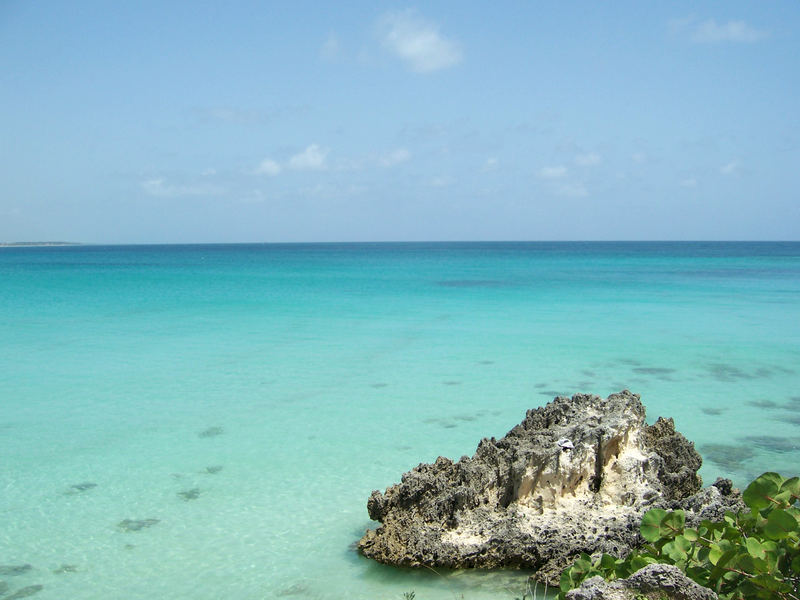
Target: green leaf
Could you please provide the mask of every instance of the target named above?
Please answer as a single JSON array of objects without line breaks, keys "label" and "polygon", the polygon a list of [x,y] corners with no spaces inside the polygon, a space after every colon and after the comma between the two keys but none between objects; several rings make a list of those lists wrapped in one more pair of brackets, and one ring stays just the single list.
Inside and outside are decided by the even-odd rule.
[{"label": "green leaf", "polygon": [[564,570],[561,575],[559,585],[561,592],[567,592],[573,588],[572,568],[571,567]]},{"label": "green leaf", "polygon": [[692,566],[687,566],[686,573],[692,580],[705,587],[709,587],[709,571],[704,567],[694,565]]},{"label": "green leaf", "polygon": [[662,537],[673,537],[682,533],[685,525],[685,512],[682,510],[675,510],[677,511],[670,512],[663,518],[660,524],[660,530]]},{"label": "green leaf", "polygon": [[784,481],[781,487],[780,492],[784,492],[788,491],[793,498],[789,501],[792,503],[797,499],[800,498],[800,477],[793,477]]},{"label": "green leaf", "polygon": [[[720,542],[712,546],[710,550],[708,558],[712,565],[718,565],[721,558],[732,550],[732,546],[730,542],[726,540],[720,540]],[[731,559],[729,555],[728,560]]]},{"label": "green leaf", "polygon": [[765,554],[764,549],[759,541],[753,537],[749,537],[746,541],[747,550],[750,555],[755,558],[763,558]]},{"label": "green leaf", "polygon": [[798,522],[792,515],[781,509],[775,509],[769,513],[766,524],[764,528],[764,534],[769,538],[773,540],[782,540],[789,536],[789,534],[798,530]]},{"label": "green leaf", "polygon": [[640,569],[650,564],[653,564],[658,562],[655,558],[651,557],[637,556],[631,559],[631,566],[632,572],[638,571]]},{"label": "green leaf", "polygon": [[598,566],[604,570],[613,574],[615,570],[616,566],[617,559],[609,554],[604,553],[599,561]]},{"label": "green leaf", "polygon": [[781,593],[791,592],[792,590],[791,586],[773,576],[764,574],[760,574],[753,577],[749,580],[752,585],[769,591]]},{"label": "green leaf", "polygon": [[661,537],[660,528],[661,522],[667,514],[667,511],[660,509],[652,509],[643,516],[641,525],[640,526],[640,532],[643,538],[650,542],[655,542]]},{"label": "green leaf", "polygon": [[791,562],[791,567],[792,571],[796,574],[800,574],[800,555],[796,555]]},{"label": "green leaf", "polygon": [[700,535],[698,531],[690,528],[686,528],[683,533],[683,536],[689,541],[694,542],[698,540]]},{"label": "green leaf", "polygon": [[772,499],[777,495],[784,480],[778,473],[768,472],[763,474],[750,483],[743,493],[743,499],[746,505],[752,509],[760,511],[773,505]]},{"label": "green leaf", "polygon": [[674,540],[665,545],[663,549],[664,553],[676,562],[685,561],[688,557],[687,553],[692,547],[691,543],[683,536],[676,536]]}]

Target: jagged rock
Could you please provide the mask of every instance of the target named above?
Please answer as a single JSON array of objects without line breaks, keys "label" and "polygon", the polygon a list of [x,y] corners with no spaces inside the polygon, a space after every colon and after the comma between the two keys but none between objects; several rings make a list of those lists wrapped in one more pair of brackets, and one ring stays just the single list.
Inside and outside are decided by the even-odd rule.
[{"label": "jagged rock", "polygon": [[717,600],[719,596],[710,589],[701,586],[687,577],[676,566],[664,564],[652,564],[641,569],[626,579],[609,582],[598,576],[585,580],[579,588],[567,592],[566,600]]},{"label": "jagged rock", "polygon": [[741,501],[737,491],[716,486],[702,491],[697,471],[702,462],[692,443],[675,431],[672,419],[661,419],[648,427],[640,397],[626,390],[605,399],[586,394],[557,398],[545,407],[528,411],[524,420],[501,439],[482,439],[473,458],[463,457],[457,462],[439,456],[434,464],[420,464],[382,494],[374,490],[367,503],[369,516],[383,524],[376,530],[367,531],[357,546],[365,556],[393,565],[462,568],[526,567],[536,570],[538,580],[556,583],[562,570],[572,563],[577,554],[603,552],[623,557],[642,542],[638,529],[643,513],[652,508],[686,508],[690,517]]}]

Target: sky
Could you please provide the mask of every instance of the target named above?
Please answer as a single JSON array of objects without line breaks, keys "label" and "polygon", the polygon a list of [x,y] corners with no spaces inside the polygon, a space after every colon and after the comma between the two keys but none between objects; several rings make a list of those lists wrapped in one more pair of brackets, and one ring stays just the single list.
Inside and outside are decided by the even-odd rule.
[{"label": "sky", "polygon": [[232,1],[52,1],[0,0],[0,242],[56,240],[91,243],[285,242],[483,240],[800,240],[800,4],[794,0],[767,2],[428,2],[416,4],[353,0],[346,3]]}]

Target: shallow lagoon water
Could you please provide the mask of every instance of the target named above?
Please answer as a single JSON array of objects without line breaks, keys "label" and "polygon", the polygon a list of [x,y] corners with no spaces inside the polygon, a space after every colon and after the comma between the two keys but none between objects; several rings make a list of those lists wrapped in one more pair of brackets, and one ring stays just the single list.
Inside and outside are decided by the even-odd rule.
[{"label": "shallow lagoon water", "polygon": [[534,408],[563,393],[590,392],[605,395],[626,387],[642,395],[650,420],[669,415],[704,454],[703,479],[727,476],[742,484],[766,469],[795,473],[800,459],[800,244],[521,244],[501,244],[355,244],[1,248],[0,257],[0,565],[32,567],[1,578],[13,591],[42,584],[35,599],[156,598],[399,598],[412,589],[419,598],[512,598],[521,594],[525,573],[435,572],[387,568],[359,557],[352,545],[370,523],[365,504],[372,489],[384,489],[419,462],[471,454],[482,436],[501,436]]}]

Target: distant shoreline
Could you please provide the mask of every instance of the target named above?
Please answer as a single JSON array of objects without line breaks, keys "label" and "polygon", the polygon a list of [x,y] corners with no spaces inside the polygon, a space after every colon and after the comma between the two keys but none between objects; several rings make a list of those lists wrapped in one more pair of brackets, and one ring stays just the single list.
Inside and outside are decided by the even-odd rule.
[{"label": "distant shoreline", "polygon": [[0,242],[0,247],[31,247],[54,246],[72,246],[83,245],[76,242],[46,241],[45,241],[43,242]]}]

